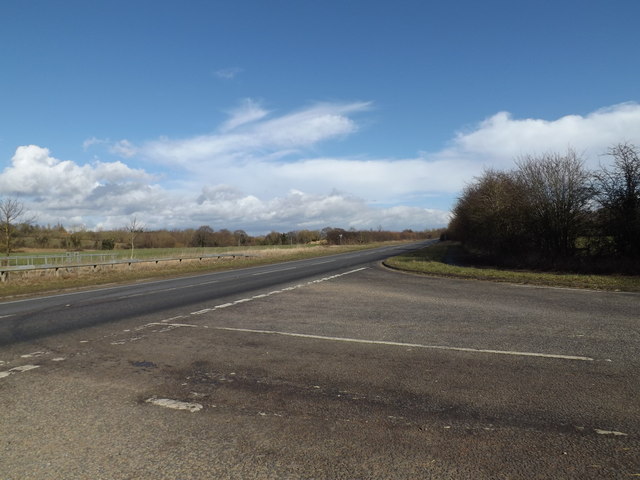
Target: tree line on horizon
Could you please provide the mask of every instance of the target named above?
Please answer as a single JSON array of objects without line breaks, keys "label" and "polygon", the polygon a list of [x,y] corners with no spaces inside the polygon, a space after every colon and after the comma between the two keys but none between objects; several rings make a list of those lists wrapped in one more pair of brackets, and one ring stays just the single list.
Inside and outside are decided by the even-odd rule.
[{"label": "tree line on horizon", "polygon": [[639,150],[634,144],[620,143],[610,148],[607,153],[612,159],[611,165],[591,172],[585,168],[583,160],[571,148],[564,154],[550,153],[539,156],[526,156],[518,160],[514,169],[507,171],[488,169],[465,188],[455,205],[447,232],[447,238],[461,241],[466,249],[484,256],[491,262],[514,266],[564,269],[605,273],[610,272],[640,273],[640,165]]},{"label": "tree line on horizon", "polygon": [[366,243],[399,240],[417,240],[438,237],[444,229],[417,231],[407,229],[399,232],[380,229],[374,230],[362,230],[327,227],[320,230],[304,229],[285,232],[272,231],[265,235],[251,235],[243,230],[214,229],[206,224],[197,228],[175,229],[146,229],[140,220],[133,218],[129,224],[118,229],[93,231],[78,227],[65,227],[61,224],[42,226],[25,217],[26,212],[23,204],[15,199],[0,199],[1,252],[7,255],[20,249],[30,248],[37,249],[63,249],[69,251],[129,249],[136,248],[171,248],[249,246],[297,245],[301,244],[322,243],[332,245]]}]

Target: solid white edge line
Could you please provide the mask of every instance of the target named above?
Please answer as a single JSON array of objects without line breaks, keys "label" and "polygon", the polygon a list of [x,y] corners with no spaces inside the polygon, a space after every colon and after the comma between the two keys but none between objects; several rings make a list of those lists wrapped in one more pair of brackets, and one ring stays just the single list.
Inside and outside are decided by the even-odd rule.
[{"label": "solid white edge line", "polygon": [[566,355],[529,352],[505,351],[489,349],[481,349],[462,347],[455,347],[407,343],[375,340],[358,339],[317,335],[286,332],[262,330],[225,327],[211,327],[219,330],[223,330],[240,332],[262,334],[266,334],[323,340],[368,344],[406,347],[455,351],[506,355],[534,357],[567,360],[590,361],[594,361],[594,359],[589,357]]}]

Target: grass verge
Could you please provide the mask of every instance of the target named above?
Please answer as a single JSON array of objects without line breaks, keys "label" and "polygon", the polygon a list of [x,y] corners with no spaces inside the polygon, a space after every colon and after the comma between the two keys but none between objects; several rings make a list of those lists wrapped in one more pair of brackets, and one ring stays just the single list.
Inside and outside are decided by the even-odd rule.
[{"label": "grass verge", "polygon": [[640,276],[610,275],[591,275],[539,272],[468,266],[469,259],[457,242],[442,242],[417,251],[388,259],[383,263],[389,267],[400,270],[428,275],[454,278],[484,280],[522,284],[615,291],[640,292]]},{"label": "grass verge", "polygon": [[[0,283],[0,300],[33,295],[56,293],[61,291],[81,289],[101,286],[130,283],[251,267],[349,252],[359,250],[370,249],[402,242],[385,242],[360,245],[326,246],[321,245],[241,248],[237,247],[198,249],[161,249],[135,250],[135,256],[137,260],[172,258],[187,256],[197,257],[202,254],[232,253],[250,255],[247,257],[239,256],[235,258],[227,257],[206,259],[201,261],[196,258],[183,262],[135,263],[130,269],[127,264],[114,266],[103,266],[98,272],[93,272],[88,269],[71,268],[58,276],[53,275],[50,271],[36,270],[20,273],[10,274],[9,281]],[[127,258],[125,251],[122,258]]]}]

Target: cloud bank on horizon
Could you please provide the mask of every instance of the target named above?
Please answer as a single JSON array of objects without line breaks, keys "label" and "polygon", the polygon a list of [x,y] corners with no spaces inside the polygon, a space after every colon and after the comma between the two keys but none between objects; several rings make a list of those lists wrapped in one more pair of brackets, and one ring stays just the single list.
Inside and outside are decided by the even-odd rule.
[{"label": "cloud bank on horizon", "polygon": [[149,228],[184,228],[208,225],[215,229],[243,229],[254,234],[301,229],[319,229],[327,226],[362,229],[379,228],[398,230],[409,228],[416,230],[446,226],[450,210],[463,187],[486,168],[510,169],[517,157],[576,149],[589,169],[610,161],[604,154],[612,145],[624,141],[640,145],[640,105],[632,102],[609,106],[585,115],[569,115],[554,119],[513,118],[507,111],[497,113],[452,136],[445,148],[432,152],[418,152],[413,158],[379,158],[366,151],[357,156],[330,156],[314,154],[321,145],[358,134],[364,123],[359,120],[376,107],[370,102],[320,103],[282,114],[267,110],[258,102],[247,98],[228,113],[228,118],[212,132],[183,138],[157,138],[139,142],[93,138],[84,140],[84,149],[96,154],[92,163],[58,159],[46,146],[28,145],[18,146],[9,164],[0,174],[1,195],[19,197],[40,224],[81,225],[91,229],[107,229],[125,226],[135,214]]}]

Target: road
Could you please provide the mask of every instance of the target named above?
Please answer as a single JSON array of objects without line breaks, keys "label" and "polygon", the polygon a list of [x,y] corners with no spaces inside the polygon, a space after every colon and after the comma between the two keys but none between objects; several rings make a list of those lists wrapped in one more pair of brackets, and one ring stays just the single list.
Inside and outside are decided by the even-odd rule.
[{"label": "road", "polygon": [[119,320],[133,316],[169,310],[272,286],[359,265],[377,261],[431,244],[437,240],[392,246],[264,266],[157,281],[88,290],[16,301],[0,302],[0,345],[28,340],[56,333]]},{"label": "road", "polygon": [[394,272],[370,261],[201,300],[143,313],[133,306],[134,299],[163,297],[138,291],[128,301],[123,290],[102,301],[85,299],[81,311],[94,312],[92,305],[130,305],[131,314],[63,331],[51,331],[22,342],[8,342],[0,348],[0,478],[13,479],[251,479],[387,479],[534,478],[573,479],[634,478],[640,475],[640,338],[639,295],[531,287],[423,277]]}]

